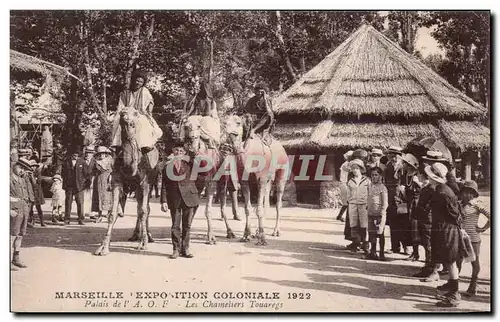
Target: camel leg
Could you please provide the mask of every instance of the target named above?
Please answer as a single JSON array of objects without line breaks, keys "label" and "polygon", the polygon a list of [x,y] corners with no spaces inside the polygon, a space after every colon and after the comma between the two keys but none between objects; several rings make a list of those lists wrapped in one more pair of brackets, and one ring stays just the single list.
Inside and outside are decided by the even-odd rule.
[{"label": "camel leg", "polygon": [[146,220],[146,227],[148,239],[149,244],[150,243],[154,243],[155,241],[152,236],[152,234],[150,230],[149,220],[150,218],[151,210],[149,200],[148,201],[147,208],[147,212],[148,214]]},{"label": "camel leg", "polygon": [[242,183],[241,186],[242,192],[244,196],[245,203],[244,206],[246,218],[246,221],[245,228],[243,236],[241,240],[243,242],[248,242],[251,234],[250,215],[251,204],[250,193],[250,188],[248,183]]},{"label": "camel leg", "polygon": [[234,220],[241,221],[241,219],[238,212],[238,190],[234,190],[236,191],[231,192],[231,202],[232,206],[233,218]]},{"label": "camel leg", "polygon": [[210,183],[209,182],[206,186],[207,198],[207,203],[205,209],[205,215],[207,222],[208,231],[207,232],[207,239],[206,244],[212,245],[216,244],[216,239],[212,229],[211,211],[213,202],[214,193],[213,189],[210,185]]},{"label": "camel leg", "polygon": [[137,248],[139,250],[147,250],[148,243],[147,218],[149,214],[148,212],[149,194],[149,189],[150,187],[148,183],[142,183],[137,190],[136,194],[138,211],[138,216],[140,220],[140,239],[139,244]]},{"label": "camel leg", "polygon": [[113,228],[116,222],[118,217],[117,212],[118,214],[119,200],[120,196],[123,192],[121,187],[118,186],[114,187],[113,186],[112,195],[113,204],[112,202],[112,208],[109,214],[108,223],[108,229],[104,239],[102,243],[94,253],[94,255],[99,255],[104,256],[110,253],[109,247]]},{"label": "camel leg", "polygon": [[219,198],[221,214],[221,217],[224,222],[226,226],[227,233],[227,237],[228,239],[232,239],[236,238],[236,236],[230,227],[229,224],[227,217],[225,213],[225,208],[227,200],[227,184],[225,183],[221,183],[217,184],[217,190]]},{"label": "camel leg", "polygon": [[264,178],[259,184],[258,191],[258,198],[256,211],[256,215],[258,219],[258,234],[257,238],[258,238],[256,245],[260,245],[265,246],[267,245],[267,241],[265,240],[264,225],[264,215],[263,211],[264,201],[266,194],[268,194],[267,189],[267,182]]},{"label": "camel leg", "polygon": [[276,187],[276,221],[274,231],[272,235],[275,236],[279,237],[280,235],[280,212],[282,205],[282,200],[285,188],[285,184],[286,184],[285,180],[281,180],[277,182]]}]

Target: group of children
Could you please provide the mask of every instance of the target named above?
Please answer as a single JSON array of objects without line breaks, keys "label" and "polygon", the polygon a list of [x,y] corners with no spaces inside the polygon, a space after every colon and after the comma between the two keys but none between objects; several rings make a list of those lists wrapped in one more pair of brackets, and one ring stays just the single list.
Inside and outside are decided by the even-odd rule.
[{"label": "group of children", "polygon": [[[422,158],[420,165],[417,158],[410,154],[403,154],[398,157],[395,176],[400,182],[399,188],[405,199],[404,207],[408,209],[409,220],[415,220],[415,228],[407,227],[416,233],[417,239],[426,251],[426,262],[421,271],[413,276],[418,277],[427,277],[425,281],[439,280],[437,269],[441,263],[449,276],[448,283],[438,287],[438,306],[451,307],[457,306],[460,300],[458,289],[458,278],[465,252],[463,239],[468,235],[476,258],[472,262],[472,278],[465,296],[475,296],[478,276],[480,270],[479,259],[481,239],[479,235],[490,227],[488,211],[478,205],[477,199],[479,195],[477,184],[473,181],[465,181],[458,184],[444,163],[437,162],[432,158]],[[346,183],[348,218],[352,242],[348,247],[353,253],[363,249],[366,259],[385,260],[385,239],[384,232],[387,220],[387,213],[391,203],[387,189],[384,183],[384,167],[378,165],[366,166],[362,158],[354,158],[344,164],[341,170],[349,172],[349,178]],[[478,226],[479,217],[482,213],[489,220],[483,228]],[[409,259],[418,260],[418,241]],[[377,239],[379,244],[379,255],[377,255]],[[439,152],[428,151],[431,156]],[[405,178],[407,183],[401,183],[401,178]],[[441,155],[439,161],[445,162]],[[400,201],[400,198],[392,197]]]}]

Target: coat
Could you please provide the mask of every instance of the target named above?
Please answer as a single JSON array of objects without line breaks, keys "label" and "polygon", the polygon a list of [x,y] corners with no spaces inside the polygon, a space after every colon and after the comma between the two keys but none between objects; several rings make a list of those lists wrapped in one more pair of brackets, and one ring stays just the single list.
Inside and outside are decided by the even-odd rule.
[{"label": "coat", "polygon": [[72,190],[75,192],[79,192],[83,190],[88,187],[88,183],[91,177],[92,169],[88,166],[83,158],[77,158],[75,166],[73,168],[71,159],[67,160],[63,166],[62,172],[63,184],[63,190]]},{"label": "coat", "polygon": [[111,193],[109,178],[111,174],[112,170],[110,161],[106,160],[102,160],[105,162],[98,161],[94,162],[94,180],[92,196],[92,201],[91,210],[96,212],[101,211],[110,211],[112,204],[112,191]]},{"label": "coat", "polygon": [[31,176],[32,183],[33,187],[34,197],[34,205],[41,205],[45,203],[42,186],[42,177],[41,173],[43,169],[44,168],[40,167],[36,170],[35,170]]},{"label": "coat", "polygon": [[20,215],[27,215],[29,211],[28,206],[29,193],[27,183],[24,177],[21,177],[13,173],[12,172],[10,179],[10,196],[11,198],[10,209]]},{"label": "coat", "polygon": [[[160,199],[161,203],[167,203],[168,207],[171,211],[181,207],[183,200],[186,207],[197,207],[199,204],[199,193],[194,181],[190,180],[191,172],[191,164],[185,161],[181,161],[181,165],[179,170],[169,162],[166,165],[162,173],[162,186]],[[184,180],[178,181],[171,180],[168,174],[169,171],[172,171],[172,167],[174,175],[180,176],[185,175]]]}]

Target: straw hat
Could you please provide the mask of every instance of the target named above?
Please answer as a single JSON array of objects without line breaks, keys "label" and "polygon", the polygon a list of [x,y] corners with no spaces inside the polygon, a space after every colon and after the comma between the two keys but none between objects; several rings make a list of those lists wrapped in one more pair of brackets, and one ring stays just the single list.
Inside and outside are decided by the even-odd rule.
[{"label": "straw hat", "polygon": [[84,153],[95,153],[95,149],[94,146],[88,145],[90,146],[86,146],[84,150]]},{"label": "straw hat", "polygon": [[475,197],[477,197],[479,196],[478,187],[477,183],[475,181],[471,180],[467,181],[466,180],[463,184],[462,189],[468,189],[472,190],[475,194]]},{"label": "straw hat", "polygon": [[361,170],[361,172],[365,172],[366,170],[365,166],[362,160],[358,159],[355,159],[349,162],[349,168],[352,172],[352,167],[355,165],[359,167]]},{"label": "straw hat", "polygon": [[110,149],[105,146],[99,146],[97,149],[96,153],[95,154],[96,156],[102,153],[107,153],[111,154],[112,153]]},{"label": "straw hat", "polygon": [[448,170],[444,164],[437,162],[431,165],[427,165],[424,169],[424,170],[426,174],[429,178],[430,179],[434,181],[442,184],[446,183],[446,177]]},{"label": "straw hat", "polygon": [[353,155],[353,151],[351,150],[348,151],[343,155],[344,159],[348,160],[346,159],[348,159]]},{"label": "straw hat", "polygon": [[430,150],[428,151],[427,151],[426,155],[421,158],[424,160],[434,162],[448,162],[448,160],[447,159],[443,157],[443,153],[440,151],[436,151]]},{"label": "straw hat", "polygon": [[33,152],[29,149],[18,149],[18,155],[21,156],[25,156],[33,154],[31,153]]},{"label": "straw hat", "polygon": [[402,158],[403,161],[411,166],[415,169],[418,169],[419,163],[417,158],[413,155],[409,153],[405,154],[404,154]]},{"label": "straw hat", "polygon": [[386,150],[385,154],[393,154],[402,155],[402,148],[398,146],[390,146],[388,150]]},{"label": "straw hat", "polygon": [[373,148],[371,151],[371,155],[383,156],[383,154],[382,150],[377,148]]},{"label": "straw hat", "polygon": [[38,164],[35,160],[31,159],[33,160],[29,160],[29,163],[31,167],[38,167],[40,166],[39,163]]},{"label": "straw hat", "polygon": [[31,166],[30,161],[25,158],[19,158],[19,160],[15,163],[18,164],[27,170],[32,171],[32,170]]},{"label": "straw hat", "polygon": [[62,177],[58,174],[54,175],[52,179],[55,180],[57,180],[62,181]]}]

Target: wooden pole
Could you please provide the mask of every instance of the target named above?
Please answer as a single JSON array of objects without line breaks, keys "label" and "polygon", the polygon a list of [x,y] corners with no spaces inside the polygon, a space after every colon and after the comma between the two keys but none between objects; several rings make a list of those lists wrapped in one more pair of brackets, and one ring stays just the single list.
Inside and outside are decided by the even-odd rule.
[{"label": "wooden pole", "polygon": [[472,165],[470,153],[466,153],[465,155],[464,162],[465,166],[464,167],[464,174],[465,180],[471,180],[472,176]]}]

